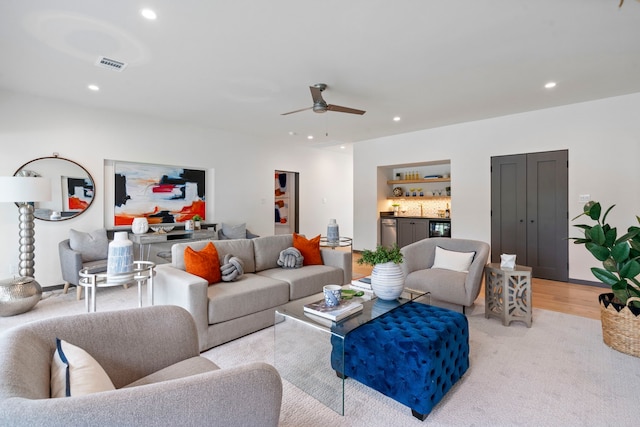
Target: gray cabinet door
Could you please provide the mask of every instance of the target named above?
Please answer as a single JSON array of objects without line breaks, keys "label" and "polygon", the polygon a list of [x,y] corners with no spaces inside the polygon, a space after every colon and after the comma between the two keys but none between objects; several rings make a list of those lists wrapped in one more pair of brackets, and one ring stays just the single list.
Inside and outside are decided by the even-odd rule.
[{"label": "gray cabinet door", "polygon": [[417,241],[428,238],[429,236],[429,221],[426,219],[418,219],[414,221],[414,242]]},{"label": "gray cabinet door", "polygon": [[400,218],[397,220],[398,232],[398,246],[403,247],[416,241],[424,239],[429,237],[429,223],[428,219]]},{"label": "gray cabinet door", "polygon": [[398,233],[397,238],[399,247],[403,247],[413,242],[413,227],[412,220],[408,218],[398,218],[397,223],[397,231]]},{"label": "gray cabinet door", "polygon": [[500,253],[517,254],[517,263],[532,267],[534,277],[560,281],[568,281],[568,150],[494,157],[491,161],[491,262],[500,262]]}]

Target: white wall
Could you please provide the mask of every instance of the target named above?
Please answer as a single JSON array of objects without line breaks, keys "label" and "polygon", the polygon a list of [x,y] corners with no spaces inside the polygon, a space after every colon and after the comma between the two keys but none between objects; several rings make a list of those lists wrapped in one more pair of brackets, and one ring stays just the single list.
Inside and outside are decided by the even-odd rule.
[{"label": "white wall", "polygon": [[[300,172],[300,232],[310,236],[325,234],[329,218],[337,218],[343,235],[352,235],[352,156],[348,154],[300,146],[286,141],[271,141],[194,126],[76,106],[41,98],[0,91],[0,145],[2,152],[0,159],[0,176],[13,175],[17,168],[32,159],[57,153],[81,164],[91,173],[96,185],[96,199],[87,212],[76,218],[59,222],[36,221],[35,268],[37,280],[44,286],[62,283],[57,248],[58,242],[67,238],[70,227],[86,232],[106,225],[104,159],[208,168],[214,173],[214,188],[207,189],[207,222],[246,222],[251,231],[261,235],[273,235],[273,174],[276,169]],[[0,250],[0,277],[9,277],[10,266],[18,264],[18,212],[13,204],[1,203],[0,208],[0,230],[3,240]]]},{"label": "white wall", "polygon": [[[494,156],[565,149],[569,150],[569,219],[581,214],[584,203],[578,202],[579,194],[590,194],[592,199],[601,202],[605,207],[615,203],[616,207],[609,217],[612,224],[618,227],[620,236],[630,225],[637,225],[634,215],[640,215],[640,165],[640,120],[636,117],[640,107],[640,94],[619,97],[508,116],[359,142],[354,147],[354,249],[372,248],[376,245],[378,211],[380,207],[376,196],[377,166],[447,159],[451,159],[451,176],[452,198],[451,210],[453,237],[476,239],[490,242],[490,158]],[[583,247],[569,243],[569,278],[574,279],[596,281],[588,269],[598,264]],[[568,236],[578,236],[580,231],[569,224]]]}]

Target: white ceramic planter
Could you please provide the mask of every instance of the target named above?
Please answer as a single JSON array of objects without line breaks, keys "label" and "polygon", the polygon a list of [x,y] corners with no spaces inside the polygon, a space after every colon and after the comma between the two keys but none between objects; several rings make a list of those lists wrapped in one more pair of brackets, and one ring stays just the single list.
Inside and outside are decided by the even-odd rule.
[{"label": "white ceramic planter", "polygon": [[383,300],[393,300],[399,297],[402,293],[404,289],[404,275],[400,266],[392,262],[382,263],[374,266],[371,276],[371,284],[374,292],[377,297]]},{"label": "white ceramic planter", "polygon": [[147,233],[148,229],[149,231],[149,226],[148,221],[146,217],[136,217],[138,218],[134,218],[132,225],[132,232],[135,234],[142,234]]}]

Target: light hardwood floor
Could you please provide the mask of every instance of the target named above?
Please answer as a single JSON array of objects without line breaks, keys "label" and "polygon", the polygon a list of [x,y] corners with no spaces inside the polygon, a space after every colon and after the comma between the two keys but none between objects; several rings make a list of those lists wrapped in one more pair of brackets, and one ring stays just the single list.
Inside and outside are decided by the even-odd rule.
[{"label": "light hardwood floor", "polygon": [[[600,319],[600,311],[598,301],[598,295],[607,291],[608,289],[591,286],[574,284],[534,278],[532,281],[532,300],[534,308],[537,308],[560,312],[595,319]],[[359,277],[371,274],[372,267],[363,265],[356,264],[359,257],[359,253],[353,253],[353,277]],[[484,284],[479,297],[484,299]]]}]

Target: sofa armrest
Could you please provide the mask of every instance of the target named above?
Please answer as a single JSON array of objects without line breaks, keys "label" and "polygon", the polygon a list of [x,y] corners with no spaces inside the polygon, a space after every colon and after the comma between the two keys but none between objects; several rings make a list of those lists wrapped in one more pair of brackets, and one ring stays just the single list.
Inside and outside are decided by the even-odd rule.
[{"label": "sofa armrest", "polygon": [[253,363],[237,367],[218,370],[169,381],[76,397],[53,399],[39,399],[11,398],[4,400],[0,409],[0,424],[25,426],[114,425],[124,426],[147,425],[195,425],[246,426],[278,426],[282,397],[282,382],[275,368],[265,363]]},{"label": "sofa armrest", "polygon": [[156,276],[154,280],[154,303],[158,305],[177,305],[187,310],[193,317],[197,328],[201,351],[202,345],[207,342],[208,318],[208,282],[204,279],[175,267],[170,264],[163,264],[156,267]]},{"label": "sofa armrest", "polygon": [[62,275],[64,281],[77,286],[79,281],[79,272],[83,266],[81,253],[70,248],[69,238],[60,242],[58,246],[59,252],[59,257]]},{"label": "sofa armrest", "polygon": [[343,284],[347,284],[351,283],[352,277],[352,255],[351,251],[345,251],[325,248],[321,248],[321,253],[324,264],[330,266],[342,269],[343,273]]}]

